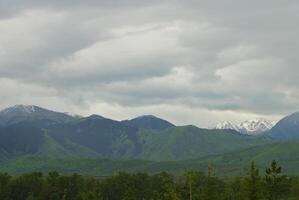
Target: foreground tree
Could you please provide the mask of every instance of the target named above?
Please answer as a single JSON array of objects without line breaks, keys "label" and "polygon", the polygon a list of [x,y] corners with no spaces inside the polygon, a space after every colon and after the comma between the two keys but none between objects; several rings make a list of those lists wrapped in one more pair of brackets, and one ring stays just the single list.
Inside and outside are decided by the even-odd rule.
[{"label": "foreground tree", "polygon": [[253,162],[252,161],[248,177],[245,178],[245,196],[246,196],[248,200],[258,200],[260,199],[262,195],[261,186],[261,177],[259,174],[259,170],[255,167],[255,163]]},{"label": "foreground tree", "polygon": [[246,199],[244,193],[244,188],[243,177],[235,177],[235,178],[226,182],[225,187],[225,191],[223,199],[226,200],[244,200]]},{"label": "foreground tree", "polygon": [[206,183],[206,176],[204,173],[195,171],[189,171],[182,174],[182,175],[178,177],[177,182],[178,187],[181,199],[192,200],[198,200],[202,199],[199,197],[202,195],[205,183]]},{"label": "foreground tree", "polygon": [[152,187],[152,199],[163,200],[178,200],[180,199],[178,194],[177,191],[176,185],[173,176],[167,173],[163,172],[159,174],[153,176],[151,181]]},{"label": "foreground tree", "polygon": [[6,173],[0,173],[0,199],[7,199],[9,194],[9,190],[10,190],[9,184],[11,180],[11,177]]},{"label": "foreground tree", "polygon": [[268,200],[277,200],[283,197],[287,196],[290,190],[290,182],[287,177],[286,175],[282,175],[282,168],[279,166],[278,165],[276,161],[272,161],[272,162],[270,167],[266,169],[265,181],[266,187],[266,196]]},{"label": "foreground tree", "polygon": [[219,178],[214,175],[211,166],[207,174],[196,171],[189,171],[178,176],[164,172],[153,175],[149,175],[145,173],[118,173],[113,176],[107,177],[86,177],[75,174],[67,176],[53,172],[44,177],[41,173],[35,173],[12,177],[5,173],[0,173],[0,200],[299,200],[299,178],[295,177],[289,178],[282,174],[282,170],[274,160],[270,167],[266,169],[265,176],[261,177],[253,161],[247,176]]},{"label": "foreground tree", "polygon": [[221,199],[224,192],[224,184],[220,179],[215,176],[214,175],[213,167],[210,164],[208,167],[208,171],[204,184],[203,189],[200,195],[200,200],[202,199],[207,200],[219,200]]}]

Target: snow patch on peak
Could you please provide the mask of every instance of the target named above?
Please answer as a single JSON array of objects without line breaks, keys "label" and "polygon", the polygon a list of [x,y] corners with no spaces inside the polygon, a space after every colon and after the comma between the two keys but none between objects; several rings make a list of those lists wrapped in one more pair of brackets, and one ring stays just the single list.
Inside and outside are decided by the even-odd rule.
[{"label": "snow patch on peak", "polygon": [[16,112],[22,112],[30,114],[36,112],[36,106],[32,105],[16,105],[5,109],[0,112],[4,114],[14,112],[18,111]]},{"label": "snow patch on peak", "polygon": [[227,121],[223,121],[225,122],[222,122],[216,125],[215,128],[215,129],[219,129],[222,130],[220,129],[229,130],[237,130],[237,127],[233,124]]},{"label": "snow patch on peak", "polygon": [[262,133],[271,129],[274,125],[273,125],[274,123],[267,120],[263,118],[256,118],[258,119],[247,120],[243,122],[238,125],[240,131],[249,134],[253,134],[253,135]]},{"label": "snow patch on peak", "polygon": [[247,120],[237,125],[231,123],[226,121],[218,124],[216,125],[215,129],[228,129],[235,130],[243,134],[250,135],[256,135],[261,134],[269,130],[274,127],[275,123],[273,122],[271,122],[263,118],[257,118],[255,119]]}]

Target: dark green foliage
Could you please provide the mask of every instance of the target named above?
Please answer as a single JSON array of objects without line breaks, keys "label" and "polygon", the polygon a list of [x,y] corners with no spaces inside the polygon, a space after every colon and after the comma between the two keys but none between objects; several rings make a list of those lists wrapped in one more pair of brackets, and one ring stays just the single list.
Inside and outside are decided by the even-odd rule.
[{"label": "dark green foliage", "polygon": [[270,168],[267,168],[265,177],[260,175],[253,162],[247,177],[216,178],[210,168],[207,174],[195,171],[188,171],[180,175],[172,175],[164,172],[153,175],[149,175],[145,173],[135,173],[133,174],[122,172],[117,173],[109,177],[85,177],[75,174],[68,176],[61,175],[56,172],[52,172],[45,176],[40,173],[27,174],[16,177],[11,177],[6,174],[0,174],[0,194],[1,200],[263,200],[267,199],[282,200],[297,200],[299,197],[299,179],[295,177],[290,178],[281,174],[281,168],[274,161]]},{"label": "dark green foliage", "polygon": [[265,182],[267,190],[267,199],[270,200],[277,200],[285,196],[288,192],[290,188],[289,180],[288,179],[286,175],[282,175],[282,168],[279,166],[278,165],[276,161],[275,160],[271,162],[271,167],[267,168],[266,171]]},{"label": "dark green foliage", "polygon": [[224,198],[225,196],[224,200],[244,200],[246,195],[244,187],[245,182],[243,178],[241,177],[234,177],[236,178],[227,181],[225,185]]},{"label": "dark green foliage", "polygon": [[7,195],[8,197],[10,190],[10,184],[9,186],[11,179],[11,177],[6,173],[0,173],[0,199],[5,199]]},{"label": "dark green foliage", "polygon": [[18,178],[14,178],[10,183],[10,190],[9,188],[10,194],[10,198],[14,200],[22,200],[25,198],[24,197],[31,199],[40,195],[40,191],[41,191],[43,187],[43,183],[42,174],[40,173],[31,173],[33,174],[24,175]]},{"label": "dark green foliage", "polygon": [[262,184],[262,180],[258,169],[257,170],[253,161],[251,164],[250,170],[248,175],[245,179],[245,192],[247,195],[249,200],[258,200],[261,198],[262,192],[261,188]]}]

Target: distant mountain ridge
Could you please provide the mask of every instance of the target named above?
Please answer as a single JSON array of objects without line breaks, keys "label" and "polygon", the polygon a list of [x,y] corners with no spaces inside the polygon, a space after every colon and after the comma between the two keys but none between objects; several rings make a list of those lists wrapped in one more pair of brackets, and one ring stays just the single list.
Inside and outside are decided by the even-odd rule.
[{"label": "distant mountain ridge", "polygon": [[66,114],[52,111],[35,106],[14,106],[1,112],[1,123],[4,124],[0,129],[0,159],[9,159],[20,156],[32,155],[37,156],[51,156],[58,157],[62,156],[82,158],[89,157],[115,159],[178,160],[191,159],[209,155],[218,154],[251,146],[260,145],[269,141],[256,138],[245,137],[237,134],[233,131],[223,130],[213,130],[203,129],[193,126],[186,126],[178,127],[167,121],[154,116],[148,115],[135,118],[131,120],[121,121],[110,119],[97,115],[92,115],[88,117],[77,118]]},{"label": "distant mountain ridge", "polygon": [[220,129],[229,130],[229,129],[237,131],[243,134],[250,135],[259,135],[265,133],[270,130],[271,130],[274,125],[274,123],[262,118],[256,118],[258,119],[247,120],[237,125],[234,124],[226,121],[218,124],[215,127],[215,129]]},{"label": "distant mountain ridge", "polygon": [[[58,170],[63,172],[68,169],[73,172],[82,172],[94,174],[103,174],[103,170],[110,173],[118,169],[144,169],[151,172],[164,171],[177,171],[187,169],[205,169],[212,162],[214,167],[222,172],[235,174],[241,171],[253,159],[262,166],[272,159],[282,161],[291,173],[299,173],[297,169],[299,161],[297,154],[299,150],[298,142],[299,134],[299,113],[295,113],[284,118],[271,129],[272,123],[261,119],[246,121],[237,126],[229,122],[220,123],[215,129],[204,129],[193,126],[177,126],[163,119],[150,115],[141,116],[130,120],[118,121],[98,115],[83,117],[53,111],[36,106],[28,106],[18,105],[0,111],[0,159],[2,170],[11,170],[17,173],[23,173],[32,170]],[[264,134],[255,134],[257,129],[262,130]],[[245,129],[246,133],[240,133],[240,126]]]}]

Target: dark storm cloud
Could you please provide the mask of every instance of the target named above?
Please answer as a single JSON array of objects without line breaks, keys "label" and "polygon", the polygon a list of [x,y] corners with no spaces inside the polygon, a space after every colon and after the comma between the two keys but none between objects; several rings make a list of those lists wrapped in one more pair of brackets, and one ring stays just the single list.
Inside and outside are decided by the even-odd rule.
[{"label": "dark storm cloud", "polygon": [[[299,49],[298,35],[299,3],[295,1],[273,1],[268,0],[238,1],[227,0],[221,1],[142,1],[138,0],[114,1],[36,1],[0,0],[0,79],[2,84],[0,90],[5,97],[0,103],[2,107],[12,103],[33,103],[82,112],[86,109],[95,110],[100,113],[102,108],[113,117],[119,114],[114,109],[116,104],[119,109],[129,113],[127,116],[152,110],[167,115],[172,105],[182,116],[193,115],[197,109],[199,118],[193,120],[202,120],[200,113],[210,112],[211,121],[227,118],[235,119],[239,116],[255,116],[260,115],[279,116],[298,110],[297,101],[299,93],[297,87],[299,83],[298,75]],[[227,116],[227,112],[235,113]],[[178,123],[182,120],[177,118]]]}]

